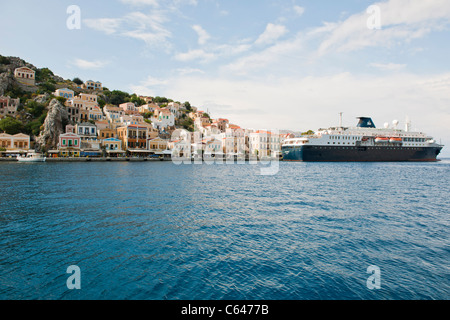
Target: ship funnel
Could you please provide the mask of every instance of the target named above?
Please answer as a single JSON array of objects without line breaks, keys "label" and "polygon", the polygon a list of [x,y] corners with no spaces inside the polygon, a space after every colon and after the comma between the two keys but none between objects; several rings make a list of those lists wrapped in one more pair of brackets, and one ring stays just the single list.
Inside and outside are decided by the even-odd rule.
[{"label": "ship funnel", "polygon": [[357,125],[357,127],[364,128],[376,128],[376,127],[371,118],[367,117],[358,117],[359,121]]}]

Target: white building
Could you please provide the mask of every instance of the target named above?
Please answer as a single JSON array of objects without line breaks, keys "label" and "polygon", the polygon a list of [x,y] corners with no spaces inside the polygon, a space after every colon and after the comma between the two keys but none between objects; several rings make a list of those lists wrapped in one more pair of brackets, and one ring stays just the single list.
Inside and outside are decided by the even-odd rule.
[{"label": "white building", "polygon": [[154,114],[154,116],[151,120],[154,128],[159,130],[164,129],[170,126],[174,126],[175,124],[175,118],[174,114],[171,113],[170,110],[166,109],[163,108]]},{"label": "white building", "polygon": [[76,125],[76,134],[80,137],[82,141],[87,140],[96,139],[97,137],[97,127],[93,124],[89,122],[84,122]]},{"label": "white building", "polygon": [[278,156],[281,150],[280,141],[279,135],[268,131],[257,130],[259,131],[250,132],[249,137],[249,151],[250,155],[254,156],[265,157],[271,157]]}]

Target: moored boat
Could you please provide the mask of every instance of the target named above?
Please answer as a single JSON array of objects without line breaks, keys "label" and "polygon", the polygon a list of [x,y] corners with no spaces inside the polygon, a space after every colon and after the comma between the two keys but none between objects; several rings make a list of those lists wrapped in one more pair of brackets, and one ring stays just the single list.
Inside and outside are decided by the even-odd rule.
[{"label": "moored boat", "polygon": [[17,157],[17,160],[20,162],[44,162],[46,161],[46,157],[39,153],[36,153],[32,152],[34,153],[29,153],[25,156],[21,156]]}]

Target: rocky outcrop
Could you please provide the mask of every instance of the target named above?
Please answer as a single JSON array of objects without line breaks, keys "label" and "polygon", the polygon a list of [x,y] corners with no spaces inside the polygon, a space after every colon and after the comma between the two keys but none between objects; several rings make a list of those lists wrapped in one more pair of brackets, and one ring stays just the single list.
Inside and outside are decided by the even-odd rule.
[{"label": "rocky outcrop", "polygon": [[47,93],[43,93],[45,94],[39,95],[35,98],[33,100],[38,103],[43,104],[45,104],[50,97],[51,96]]},{"label": "rocky outcrop", "polygon": [[5,72],[0,74],[0,96],[4,95],[8,90],[11,90],[16,83],[16,82],[12,73],[8,72]]},{"label": "rocky outcrop", "polygon": [[41,149],[48,150],[57,148],[59,140],[59,135],[65,132],[65,127],[68,123],[68,114],[64,106],[56,99],[52,99],[49,104],[47,116],[44,122],[43,127],[41,134],[37,137],[36,142],[40,145]]}]

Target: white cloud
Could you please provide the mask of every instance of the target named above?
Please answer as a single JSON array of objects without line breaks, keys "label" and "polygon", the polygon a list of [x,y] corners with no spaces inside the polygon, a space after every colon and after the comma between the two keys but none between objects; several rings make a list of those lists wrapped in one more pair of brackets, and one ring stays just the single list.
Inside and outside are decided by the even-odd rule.
[{"label": "white cloud", "polygon": [[266,26],[266,27],[265,31],[261,34],[255,42],[255,44],[272,44],[282,36],[288,32],[286,31],[288,31],[286,27],[282,25],[277,25],[270,23]]},{"label": "white cloud", "polygon": [[[307,59],[301,55],[305,41],[303,36],[300,32],[296,36],[286,40],[280,41],[271,46],[261,51],[250,51],[248,55],[241,56],[237,59],[220,68],[224,73],[243,75],[250,75],[259,70],[264,70],[264,74],[267,74],[275,70],[279,70],[280,66],[287,66],[290,71],[301,63],[307,63],[308,59]],[[249,51],[250,47],[246,49]]]},{"label": "white cloud", "polygon": [[122,3],[131,5],[136,6],[149,6],[158,7],[159,5],[159,1],[157,0],[120,0]]},{"label": "white cloud", "polygon": [[141,95],[149,95],[151,96],[158,95],[158,91],[161,91],[161,88],[168,85],[170,80],[166,79],[160,79],[150,76],[148,76],[145,80],[141,81],[138,85],[131,85],[130,87],[133,93],[135,93]]},{"label": "white cloud", "polygon": [[210,53],[205,51],[201,49],[197,49],[195,50],[190,50],[187,52],[183,53],[179,53],[175,55],[175,59],[179,61],[185,62],[188,61],[199,60],[203,62],[208,62],[216,58],[216,56],[214,53]]},{"label": "white cloud", "polygon": [[305,11],[305,8],[302,7],[297,5],[294,5],[293,10],[294,8],[294,12],[299,16],[302,16]]},{"label": "white cloud", "polygon": [[167,49],[171,46],[168,40],[172,36],[171,32],[166,28],[165,24],[169,19],[164,11],[156,10],[149,14],[145,14],[141,12],[132,12],[127,14],[121,18],[110,18],[88,19],[84,20],[87,26],[93,29],[103,32],[108,35],[115,35],[128,37],[144,41],[147,45],[159,48]]},{"label": "white cloud", "polygon": [[205,74],[205,72],[203,70],[195,68],[178,68],[180,69],[176,69],[176,73],[182,76],[198,73],[199,74]]},{"label": "white cloud", "polygon": [[406,64],[399,64],[389,63],[385,64],[381,63],[371,63],[370,66],[377,68],[384,71],[397,71],[405,68],[406,66]]},{"label": "white cloud", "polygon": [[210,35],[199,25],[196,25],[192,26],[192,28],[198,35],[198,43],[199,45],[203,45],[210,39]]},{"label": "white cloud", "polygon": [[82,69],[92,70],[95,69],[100,69],[104,67],[110,63],[109,61],[102,61],[100,60],[90,61],[82,59],[74,59],[76,60],[72,63],[76,66]]},{"label": "white cloud", "polygon": [[422,1],[400,0],[390,0],[388,1],[375,4],[380,10],[381,26],[381,30],[372,30],[367,27],[367,22],[372,16],[365,11],[351,16],[344,21],[337,23],[320,46],[318,52],[322,55],[326,53],[334,51],[341,52],[347,52],[374,46],[382,47],[391,46],[399,42],[404,43],[423,36],[434,30],[441,30],[447,26],[450,21],[450,2],[446,0],[432,0]]},{"label": "white cloud", "polygon": [[116,33],[120,27],[122,23],[122,19],[110,18],[101,18],[99,19],[84,19],[83,21],[86,26],[95,30],[103,32],[109,35],[112,34]]}]

